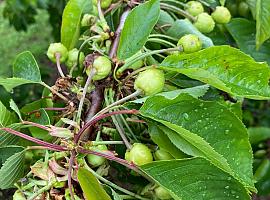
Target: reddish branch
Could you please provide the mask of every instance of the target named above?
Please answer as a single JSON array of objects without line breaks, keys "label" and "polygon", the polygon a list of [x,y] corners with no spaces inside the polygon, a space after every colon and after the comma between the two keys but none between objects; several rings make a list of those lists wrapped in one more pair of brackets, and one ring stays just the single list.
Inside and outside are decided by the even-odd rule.
[{"label": "reddish branch", "polygon": [[125,21],[131,9],[128,7],[123,13],[120,19],[120,22],[115,33],[115,38],[112,44],[112,47],[109,53],[109,57],[112,58],[114,58],[115,57],[119,42],[122,29],[123,29]]},{"label": "reddish branch", "polygon": [[33,142],[42,146],[48,147],[46,148],[52,150],[57,151],[66,151],[67,149],[68,148],[58,145],[49,143],[32,137],[17,131],[10,128],[0,128],[0,130],[2,130],[12,134],[20,137]]},{"label": "reddish branch", "polygon": [[123,110],[119,111],[116,111],[101,115],[96,117],[84,125],[80,130],[76,136],[75,134],[74,141],[77,144],[80,139],[82,135],[87,129],[95,124],[102,119],[115,115],[122,114],[138,114],[138,111],[136,110]]}]

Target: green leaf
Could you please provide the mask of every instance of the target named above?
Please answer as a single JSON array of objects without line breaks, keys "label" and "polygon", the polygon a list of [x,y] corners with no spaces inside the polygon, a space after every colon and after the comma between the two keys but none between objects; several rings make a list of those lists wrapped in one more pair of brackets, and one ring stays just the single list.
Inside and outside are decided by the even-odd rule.
[{"label": "green leaf", "polygon": [[176,20],[172,26],[167,32],[168,35],[179,39],[183,36],[187,34],[194,34],[198,36],[202,42],[204,48],[209,47],[214,45],[211,39],[208,37],[204,35],[199,31],[196,28],[189,20],[185,19],[186,20],[180,19],[182,20]]},{"label": "green leaf", "polygon": [[10,108],[17,114],[20,119],[21,121],[22,119],[22,117],[20,111],[18,107],[12,98],[11,100],[10,98]]},{"label": "green leaf", "polygon": [[159,19],[160,9],[159,0],[150,0],[140,5],[135,7],[129,14],[126,19],[120,38],[117,54],[117,56],[120,60],[124,60],[130,57],[139,51],[145,44],[154,26]]},{"label": "green leaf", "polygon": [[253,18],[256,19],[256,1],[258,0],[246,0],[246,2],[249,6],[249,8],[251,11]]},{"label": "green leaf", "polygon": [[31,52],[27,51],[20,53],[16,58],[13,65],[13,77],[20,78],[34,82],[41,82],[41,77],[40,73],[39,68],[35,59]]},{"label": "green leaf", "polygon": [[35,84],[40,82],[36,82],[29,80],[25,80],[27,79],[12,77],[14,78],[0,78],[0,85],[2,85],[7,91],[11,91],[14,88],[21,85],[28,84]]},{"label": "green leaf", "polygon": [[10,157],[16,153],[21,152],[24,148],[20,146],[8,146],[4,147],[0,147],[0,166]]},{"label": "green leaf", "polygon": [[27,114],[33,111],[38,110],[41,108],[53,107],[53,104],[51,99],[46,98],[42,98],[42,99],[37,100],[27,104],[22,107],[20,111],[25,114]]},{"label": "green leaf", "polygon": [[23,151],[16,153],[7,159],[5,163],[3,165],[0,170],[0,178],[1,176],[0,183],[0,189],[6,189],[14,187],[14,183],[24,176],[24,156],[25,152]]},{"label": "green leaf", "polygon": [[219,169],[213,165],[208,161],[202,158],[194,158],[190,159],[176,160],[153,162],[142,166],[142,170],[155,180],[158,184],[166,188],[170,193],[175,200],[183,200],[206,199],[233,200],[232,199],[250,200],[251,199],[242,184],[241,184],[230,175]]},{"label": "green leaf", "polygon": [[226,92],[237,96],[260,100],[270,98],[270,90],[268,84],[270,73],[270,69],[266,63],[257,63],[249,56],[237,49],[227,46],[215,46],[190,54],[181,54],[168,56],[160,65],[160,69],[178,72],[183,74],[191,78],[201,81]]},{"label": "green leaf", "polygon": [[264,62],[266,61],[269,65],[270,63],[270,59],[269,55],[270,49],[270,42],[268,41],[261,45],[259,50],[256,50],[255,35],[256,33],[255,28],[256,30],[256,25],[254,21],[250,21],[246,19],[242,18],[235,18],[230,21],[230,23],[226,24],[227,29],[230,33],[236,42],[241,51],[242,51],[248,54],[253,57],[256,61],[260,61]]},{"label": "green leaf", "polygon": [[64,10],[62,18],[61,35],[61,40],[62,44],[66,46],[67,49],[70,50],[74,48],[79,38],[80,34],[81,19],[83,15],[83,14],[88,13],[92,10],[92,1],[88,0],[70,0],[67,4]]},{"label": "green leaf", "polygon": [[[45,110],[43,109],[39,109],[38,115],[34,114],[31,115],[30,120],[30,121],[34,122],[38,124],[45,125],[49,125],[51,124],[49,116]],[[29,127],[29,129],[33,137],[44,140],[49,140],[53,137],[48,134],[48,133],[49,132],[42,129],[35,127]]]},{"label": "green leaf", "polygon": [[0,128],[3,127],[7,126],[17,121],[17,118],[14,113],[12,113],[8,110],[7,109],[2,103],[0,100],[0,102]]},{"label": "green leaf", "polygon": [[[195,98],[198,98],[202,96],[208,91],[209,87],[209,85],[200,85],[202,86],[197,86],[190,88],[181,89],[165,92],[159,93],[154,96],[163,96],[167,98],[168,99],[173,99],[177,97],[179,95],[185,93],[189,94]],[[150,96],[146,96],[148,97],[140,98],[130,102],[136,103],[140,103],[140,104],[146,101]]]},{"label": "green leaf", "polygon": [[270,128],[266,127],[252,127],[248,129],[250,143],[254,145],[259,143],[260,142],[264,141],[268,139],[270,139]]},{"label": "green leaf", "polygon": [[86,200],[111,200],[111,199],[107,193],[105,191],[98,181],[92,173],[86,169],[82,168],[79,168],[78,173],[78,179],[79,183],[82,188]]},{"label": "green leaf", "polygon": [[159,96],[155,96],[148,99],[147,100],[140,110],[140,112],[143,116],[159,122],[168,127],[168,130],[162,130],[165,132],[172,142],[175,145],[186,154],[197,156],[203,156],[209,159],[213,163],[229,173],[234,172],[234,176],[246,185],[250,190],[255,190],[252,178],[252,153],[250,144],[249,144],[247,131],[240,119],[226,107],[216,102],[204,101],[194,98],[187,94],[183,94],[172,100]]},{"label": "green leaf", "polygon": [[270,38],[270,0],[257,0],[256,3],[256,48],[259,49],[259,48],[266,40]]},{"label": "green leaf", "polygon": [[160,148],[168,152],[175,158],[181,158],[185,157],[186,154],[185,154],[174,145],[163,130],[162,130],[161,126],[157,125],[153,123],[148,123],[149,131],[149,135],[150,133],[151,138],[159,147]]},{"label": "green leaf", "polygon": [[[0,130],[0,147],[4,147],[8,145],[15,145],[19,143],[19,141],[20,137],[14,135],[2,130]],[[9,125],[6,127],[19,131],[20,129],[23,125],[19,123],[16,123],[14,124]]]}]

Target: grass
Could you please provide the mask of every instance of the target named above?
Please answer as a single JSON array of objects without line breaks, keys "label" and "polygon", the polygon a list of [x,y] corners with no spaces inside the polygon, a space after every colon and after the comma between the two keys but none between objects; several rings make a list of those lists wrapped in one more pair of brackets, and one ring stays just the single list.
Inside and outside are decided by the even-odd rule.
[{"label": "grass", "polygon": [[2,12],[3,14],[4,3],[0,3],[0,77],[6,77],[11,75],[12,63],[18,53],[28,50],[32,52],[36,58],[39,64],[40,62],[41,64],[40,68],[44,68],[44,61],[46,64],[46,51],[49,44],[52,40],[51,32],[51,28],[48,22],[48,15],[46,11],[39,11],[39,12],[36,18],[36,23],[29,26],[28,30],[25,33],[24,31],[18,32],[11,26],[9,24],[8,20],[3,17]]}]

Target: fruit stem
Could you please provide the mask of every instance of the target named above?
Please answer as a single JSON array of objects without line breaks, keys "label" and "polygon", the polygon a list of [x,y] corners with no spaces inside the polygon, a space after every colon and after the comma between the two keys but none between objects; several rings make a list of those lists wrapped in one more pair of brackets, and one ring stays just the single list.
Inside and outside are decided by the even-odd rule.
[{"label": "fruit stem", "polygon": [[141,72],[141,71],[145,71],[145,70],[154,68],[156,66],[145,66],[147,67],[143,67],[136,70],[131,73],[122,81],[122,85],[126,84],[124,83],[126,82],[132,77],[137,74]]},{"label": "fruit stem", "polygon": [[96,73],[96,70],[92,68],[90,71],[90,73],[85,84],[81,98],[79,104],[76,120],[77,123],[80,124],[81,115],[83,106],[87,92],[88,88],[90,85],[93,77]]},{"label": "fruit stem", "polygon": [[59,145],[53,144],[40,140],[36,138],[34,138],[23,133],[17,131],[10,128],[0,128],[0,130],[2,130],[12,134],[20,137],[33,142],[39,144],[39,145],[47,147],[51,149],[51,150],[58,151],[66,151],[67,149],[68,148]]},{"label": "fruit stem", "polygon": [[125,143],[122,141],[92,141],[92,145],[94,146],[101,145],[119,145],[117,144],[121,145]]},{"label": "fruit stem", "polygon": [[116,56],[116,53],[118,46],[120,38],[121,32],[124,26],[124,24],[129,13],[131,9],[128,7],[122,14],[120,18],[120,22],[115,33],[115,38],[112,45],[111,49],[109,53],[109,57],[112,58]]},{"label": "fruit stem", "polygon": [[[42,109],[50,111],[63,111],[67,110],[67,108],[63,108],[51,107],[52,108],[48,107],[50,108],[39,108]],[[34,113],[40,112],[40,110],[32,110],[32,111],[27,113],[27,115],[30,115]]]},{"label": "fruit stem", "polygon": [[160,38],[164,38],[169,39],[173,41],[178,42],[178,39],[170,36],[159,34],[150,34],[149,38],[156,37]]},{"label": "fruit stem", "polygon": [[28,200],[32,200],[36,199],[37,196],[48,190],[52,187],[54,182],[52,182],[47,185],[41,188],[29,197]]},{"label": "fruit stem", "polygon": [[121,67],[117,70],[117,74],[121,75],[127,68],[136,62],[146,57],[156,54],[168,52],[173,51],[183,51],[182,47],[174,47],[176,48],[171,48],[156,50],[150,51],[142,54],[138,56],[134,57],[135,58],[127,62]]},{"label": "fruit stem", "polygon": [[150,200],[150,199],[142,197],[141,196],[127,190],[121,187],[106,179],[97,173],[88,166],[84,158],[83,160],[85,169],[89,170],[95,177],[104,183],[119,191],[129,195],[133,197],[134,198],[136,198],[142,200]]},{"label": "fruit stem", "polygon": [[153,38],[148,38],[147,42],[152,42],[162,44],[166,46],[176,47],[176,45],[168,41],[162,39],[151,37]]},{"label": "fruit stem", "polygon": [[64,78],[65,76],[62,70],[60,62],[61,54],[59,53],[55,53],[56,63],[58,71],[60,75],[60,76]]},{"label": "fruit stem", "polygon": [[107,106],[95,115],[95,116],[104,114],[110,110],[112,108],[121,104],[125,103],[125,102],[138,96],[141,94],[142,94],[142,90],[138,90],[133,93],[113,103]]},{"label": "fruit stem", "polygon": [[41,82],[41,86],[42,85],[47,88],[54,94],[58,96],[60,98],[67,102],[69,102],[69,100],[61,94],[45,83],[43,82]]},{"label": "fruit stem", "polygon": [[168,4],[164,3],[160,3],[161,8],[174,12],[183,16],[189,19],[193,22],[197,21],[196,20],[196,18],[191,15],[187,12],[175,6]]}]

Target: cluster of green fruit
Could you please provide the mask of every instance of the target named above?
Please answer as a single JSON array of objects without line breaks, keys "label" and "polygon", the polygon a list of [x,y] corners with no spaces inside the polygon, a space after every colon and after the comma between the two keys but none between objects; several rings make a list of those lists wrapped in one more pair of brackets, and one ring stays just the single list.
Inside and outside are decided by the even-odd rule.
[{"label": "cluster of green fruit", "polygon": [[189,1],[186,5],[186,11],[195,18],[194,26],[201,32],[204,33],[210,33],[214,28],[216,23],[219,24],[225,24],[229,22],[231,18],[231,15],[229,10],[228,9],[228,8],[221,6],[217,6],[210,16],[207,12],[204,12],[204,8],[202,4],[200,2],[194,1]]},{"label": "cluster of green fruit", "polygon": [[248,18],[250,14],[250,11],[249,6],[246,1],[240,0],[237,1],[233,0],[235,1],[230,1],[226,2],[226,6],[229,10],[230,11],[232,16],[239,16],[243,17]]}]

